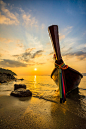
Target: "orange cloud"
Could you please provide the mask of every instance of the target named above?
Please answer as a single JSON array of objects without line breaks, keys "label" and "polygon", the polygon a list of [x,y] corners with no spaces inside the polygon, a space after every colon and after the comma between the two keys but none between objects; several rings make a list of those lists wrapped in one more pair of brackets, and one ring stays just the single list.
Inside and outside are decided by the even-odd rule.
[{"label": "orange cloud", "polygon": [[26,52],[31,52],[33,50],[37,48],[29,48],[24,51]]},{"label": "orange cloud", "polygon": [[16,46],[22,48],[24,47],[24,44],[20,42],[23,40],[17,40],[16,42]]},{"label": "orange cloud", "polygon": [[70,58],[75,57],[79,60],[83,60],[84,59],[85,61],[86,57],[86,52],[82,51],[78,51],[76,52],[72,52],[62,55],[65,56],[70,59]]},{"label": "orange cloud", "polygon": [[0,15],[0,24],[12,25],[13,24],[18,25],[19,23],[18,19],[17,19],[16,15],[15,15],[8,10],[5,6],[7,5],[1,0],[0,3],[1,7],[1,11],[6,15],[1,15],[1,12]]},{"label": "orange cloud", "polygon": [[0,42],[7,43],[13,42],[14,41],[6,38],[0,37]]},{"label": "orange cloud", "polygon": [[65,38],[65,35],[59,35],[59,39],[61,40]]},{"label": "orange cloud", "polygon": [[1,15],[1,12],[0,14],[0,24],[4,24],[9,25],[16,24],[16,23],[14,20],[10,20],[12,19],[5,17],[7,16]]},{"label": "orange cloud", "polygon": [[19,61],[12,60],[8,59],[2,59],[4,60],[0,61],[0,67],[3,67],[1,66],[6,67],[26,67],[28,65]]},{"label": "orange cloud", "polygon": [[23,17],[23,18],[25,25],[31,25],[32,26],[33,25],[37,27],[37,19],[36,21],[35,17],[31,17],[30,13],[29,15],[24,14]]}]

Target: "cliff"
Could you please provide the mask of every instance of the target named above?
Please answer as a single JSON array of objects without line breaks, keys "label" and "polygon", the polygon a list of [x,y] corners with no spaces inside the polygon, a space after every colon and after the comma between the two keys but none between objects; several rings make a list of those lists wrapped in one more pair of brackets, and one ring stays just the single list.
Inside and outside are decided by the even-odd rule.
[{"label": "cliff", "polygon": [[0,83],[8,82],[12,80],[16,80],[15,76],[16,74],[10,70],[6,69],[0,68]]}]

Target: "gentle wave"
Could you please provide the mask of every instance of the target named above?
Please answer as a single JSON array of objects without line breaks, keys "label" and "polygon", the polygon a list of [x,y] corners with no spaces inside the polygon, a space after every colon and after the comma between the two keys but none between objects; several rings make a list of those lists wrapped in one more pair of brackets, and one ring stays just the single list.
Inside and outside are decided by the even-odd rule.
[{"label": "gentle wave", "polygon": [[77,114],[78,116],[86,118],[86,77],[83,77],[79,86],[78,91],[77,93],[72,93],[65,99],[68,101],[64,102],[66,103],[60,104],[60,100],[58,87],[54,82],[49,76],[27,76],[22,78],[24,78],[24,80],[23,81],[19,80],[10,82],[9,83],[5,83],[0,85],[0,95],[10,95],[11,91],[15,90],[14,89],[14,84],[26,84],[27,88],[28,89],[32,91],[33,97],[36,97],[40,99],[45,99],[43,100],[49,101],[55,103],[56,103],[63,108],[64,111],[68,110],[69,112]]}]

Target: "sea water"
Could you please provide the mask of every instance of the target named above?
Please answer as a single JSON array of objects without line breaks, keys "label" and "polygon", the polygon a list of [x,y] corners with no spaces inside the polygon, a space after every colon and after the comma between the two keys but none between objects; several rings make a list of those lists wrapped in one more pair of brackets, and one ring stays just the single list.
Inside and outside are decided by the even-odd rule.
[{"label": "sea water", "polygon": [[27,88],[28,89],[32,91],[32,96],[35,97],[40,98],[38,99],[43,99],[47,101],[51,101],[53,103],[57,103],[57,106],[59,106],[63,107],[63,112],[66,113],[64,112],[68,111],[77,115],[81,117],[86,118],[86,76],[82,76],[84,77],[82,78],[77,90],[75,90],[68,95],[66,99],[66,102],[61,104],[60,105],[59,89],[59,88],[51,78],[50,76],[38,76],[34,75],[36,76],[20,76],[17,78],[21,78],[25,79],[21,81],[21,80],[12,81],[7,83],[0,84],[0,96],[9,95],[10,95],[11,91],[15,90],[14,89],[14,84],[25,84]]}]

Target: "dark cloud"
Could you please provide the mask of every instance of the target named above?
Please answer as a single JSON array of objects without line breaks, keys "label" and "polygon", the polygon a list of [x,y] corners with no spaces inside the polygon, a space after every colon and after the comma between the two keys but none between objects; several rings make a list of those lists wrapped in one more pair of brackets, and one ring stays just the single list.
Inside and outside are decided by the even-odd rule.
[{"label": "dark cloud", "polygon": [[65,55],[72,55],[79,56],[83,55],[86,56],[86,52],[80,51],[76,52],[72,53],[72,52]]},{"label": "dark cloud", "polygon": [[72,47],[68,48],[67,52],[68,51],[72,50]]},{"label": "dark cloud", "polygon": [[71,53],[73,52],[69,53],[63,55],[66,56],[77,56],[77,59],[78,57],[81,61],[82,60],[86,58],[86,52],[82,51],[78,51],[78,52]]},{"label": "dark cloud", "polygon": [[22,54],[21,59],[22,60],[26,62],[28,62],[30,57],[31,57],[31,53],[30,52],[26,52]]},{"label": "dark cloud", "polygon": [[13,55],[13,57],[19,57],[19,55]]},{"label": "dark cloud", "polygon": [[40,56],[41,56],[44,51],[42,50],[36,51],[36,52],[32,54],[31,51],[35,48],[31,49],[25,49],[27,50],[23,53],[19,55],[13,55],[13,57],[16,57],[18,61],[30,62],[31,57],[32,59]]},{"label": "dark cloud", "polygon": [[84,47],[83,50],[84,51],[86,52],[86,47]]},{"label": "dark cloud", "polygon": [[18,60],[22,60],[23,61],[28,62],[30,57],[31,57],[31,53],[29,52],[25,52],[25,53],[18,55],[13,55],[14,58],[15,56]]},{"label": "dark cloud", "polygon": [[[36,51],[36,52],[32,54],[30,49],[30,52],[29,49],[27,50],[23,53],[19,55],[14,55],[12,56],[17,58],[17,61],[8,59],[4,59],[1,61],[0,62],[0,66],[3,67],[27,67],[27,65],[31,66],[36,64],[38,65],[42,65],[45,63],[37,63],[39,62],[35,63],[31,61],[33,60],[30,61],[30,59],[33,59],[37,57],[41,56],[44,51],[42,50]],[[22,63],[24,62],[28,62],[28,64]]]},{"label": "dark cloud", "polygon": [[21,62],[13,60],[6,59],[2,59],[4,60],[0,61],[0,65],[3,67],[26,67],[28,65]]},{"label": "dark cloud", "polygon": [[61,50],[63,56],[64,55],[68,53],[68,52],[72,50],[72,47],[71,47],[66,50],[66,49],[65,45]]},{"label": "dark cloud", "polygon": [[82,60],[86,58],[86,52],[80,51],[79,51],[75,53],[75,56],[78,56],[79,59]]},{"label": "dark cloud", "polygon": [[24,53],[17,55],[13,55],[13,57],[16,57],[19,61],[23,61],[28,62],[29,60],[30,57],[31,59],[31,52],[36,48],[29,48],[27,49],[26,49]]},{"label": "dark cloud", "polygon": [[32,58],[35,58],[41,56],[44,51],[42,50],[38,50],[40,51],[36,51],[32,56]]},{"label": "dark cloud", "polygon": [[30,52],[26,52],[22,54],[22,58],[23,57],[31,56],[31,53]]},{"label": "dark cloud", "polygon": [[79,51],[74,54],[77,56],[81,56],[82,55],[86,57],[86,52],[80,51]]}]

